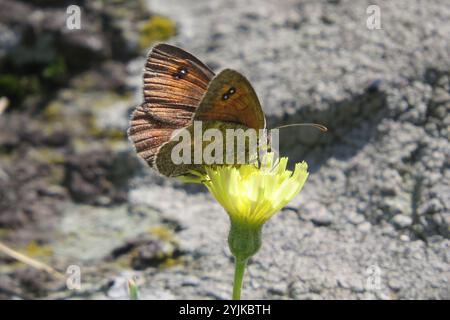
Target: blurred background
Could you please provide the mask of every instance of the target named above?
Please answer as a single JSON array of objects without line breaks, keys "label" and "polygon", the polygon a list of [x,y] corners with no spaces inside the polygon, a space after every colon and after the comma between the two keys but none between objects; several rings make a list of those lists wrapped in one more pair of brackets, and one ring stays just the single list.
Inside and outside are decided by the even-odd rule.
[{"label": "blurred background", "polygon": [[[147,51],[156,42],[169,42],[191,52],[215,71],[232,67],[249,77],[263,105],[269,127],[296,122],[318,122],[330,128],[326,134],[307,128],[289,128],[281,132],[281,152],[292,160],[307,160],[312,173],[300,196],[265,226],[262,250],[250,261],[242,297],[261,299],[449,299],[450,153],[450,7],[446,0],[353,1],[347,0],[182,0],[112,1],[0,0],[0,299],[127,299],[126,280],[136,278],[143,299],[229,299],[234,267],[226,242],[228,223],[226,214],[203,188],[183,185],[155,174],[139,159],[125,136],[130,113],[142,100],[142,72]],[[16,260],[13,255],[45,263],[53,269]],[[69,283],[60,276],[68,271]]]}]

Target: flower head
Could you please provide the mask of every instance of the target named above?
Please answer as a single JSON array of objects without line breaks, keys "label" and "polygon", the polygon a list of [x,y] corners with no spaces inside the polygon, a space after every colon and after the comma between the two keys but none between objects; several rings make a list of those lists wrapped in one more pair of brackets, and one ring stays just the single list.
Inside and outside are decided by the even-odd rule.
[{"label": "flower head", "polygon": [[297,163],[293,171],[286,169],[288,158],[284,157],[274,161],[274,153],[267,153],[262,159],[261,163],[246,164],[238,166],[225,165],[205,167],[206,173],[202,174],[197,172],[193,172],[197,180],[201,180],[215,198],[224,208],[228,213],[232,220],[255,225],[262,225],[287,204],[300,192],[308,176],[307,167],[306,162]]}]

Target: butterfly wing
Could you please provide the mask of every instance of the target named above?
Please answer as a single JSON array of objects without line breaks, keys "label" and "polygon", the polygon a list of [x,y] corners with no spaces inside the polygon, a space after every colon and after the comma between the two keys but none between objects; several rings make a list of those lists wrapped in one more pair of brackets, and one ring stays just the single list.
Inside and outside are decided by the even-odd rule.
[{"label": "butterfly wing", "polygon": [[[196,148],[194,139],[196,139],[195,126],[196,125],[192,124],[183,129],[193,138],[185,140],[177,137],[178,132],[173,135],[174,138],[170,141],[162,146],[155,160],[155,166],[161,174],[170,177],[174,177],[189,174],[190,169],[199,172],[204,172],[205,170],[202,164],[197,164],[195,157]],[[207,130],[214,129],[220,131],[223,137],[225,137],[227,128],[235,130],[240,129],[244,130],[247,128],[242,125],[230,122],[212,121],[202,122],[202,130],[199,134],[203,134]],[[186,150],[190,155],[190,159],[187,163],[173,164],[172,152],[177,148],[180,149],[180,146],[183,150],[183,154]],[[226,144],[222,144],[222,158],[221,156],[222,161],[217,163],[226,163],[227,155],[229,154],[236,160],[236,154],[233,147],[230,151],[226,149]],[[203,151],[212,143],[208,140],[202,140],[197,142],[197,147],[201,145],[200,155],[203,155]]]},{"label": "butterfly wing", "polygon": [[246,127],[256,129],[263,129],[265,126],[265,118],[258,98],[253,88],[247,79],[242,75],[236,71],[229,69],[225,69],[216,76],[211,82],[205,95],[195,113],[194,120],[205,121],[217,121],[230,122],[246,126]]},{"label": "butterfly wing", "polygon": [[132,115],[128,134],[135,147],[137,152],[150,166],[154,166],[154,161],[160,147],[169,141],[173,132],[188,125],[192,120],[193,114],[200,103],[214,74],[208,67],[192,55],[181,49],[165,44],[158,44],[149,53],[144,71],[143,84],[144,102],[136,108]]}]

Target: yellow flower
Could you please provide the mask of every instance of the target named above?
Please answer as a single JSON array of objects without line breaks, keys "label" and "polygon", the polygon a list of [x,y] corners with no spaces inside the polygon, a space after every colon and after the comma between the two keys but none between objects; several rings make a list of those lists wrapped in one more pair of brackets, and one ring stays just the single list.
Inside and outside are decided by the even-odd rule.
[{"label": "yellow flower", "polygon": [[306,162],[296,163],[294,171],[286,170],[288,158],[284,157],[274,161],[274,153],[267,153],[263,158],[260,165],[256,164],[246,164],[238,166],[225,165],[215,166],[205,166],[206,174],[202,174],[197,172],[192,172],[195,177],[189,181],[201,181],[209,190],[214,197],[224,208],[228,213],[233,221],[237,221],[254,225],[262,225],[292,200],[301,190],[308,176],[307,167]]}]

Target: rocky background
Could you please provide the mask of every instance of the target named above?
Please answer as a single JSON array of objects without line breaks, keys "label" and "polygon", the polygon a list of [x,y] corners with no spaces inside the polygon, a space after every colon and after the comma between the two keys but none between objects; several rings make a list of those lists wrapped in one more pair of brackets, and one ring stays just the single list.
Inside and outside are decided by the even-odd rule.
[{"label": "rocky background", "polygon": [[[81,30],[66,29],[66,9],[73,1],[27,1],[1,0],[0,5],[0,241],[19,252],[46,263],[63,273],[71,264],[81,267],[81,290],[68,290],[64,281],[20,263],[0,252],[0,298],[95,299],[127,299],[126,280],[135,277],[143,299],[229,299],[234,266],[226,243],[228,216],[203,188],[159,177],[139,161],[125,135],[129,114],[141,100],[141,75],[147,49],[158,40],[181,46],[199,57],[216,71],[228,67],[238,69],[250,79],[261,100],[270,127],[295,122],[319,122],[331,129],[325,134],[306,128],[289,128],[281,132],[282,152],[294,160],[307,160],[312,173],[301,195],[265,226],[262,250],[251,261],[244,283],[243,298],[272,299],[449,299],[450,153],[450,8],[446,0],[419,1],[281,0],[217,0],[81,1]],[[373,3],[381,8],[381,30],[368,30],[366,8]]]}]

